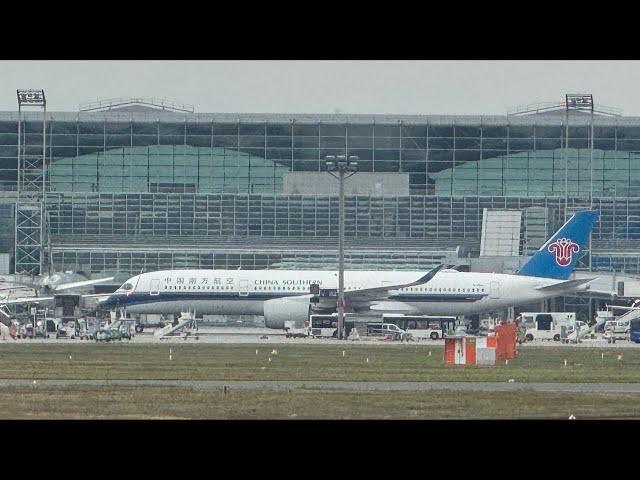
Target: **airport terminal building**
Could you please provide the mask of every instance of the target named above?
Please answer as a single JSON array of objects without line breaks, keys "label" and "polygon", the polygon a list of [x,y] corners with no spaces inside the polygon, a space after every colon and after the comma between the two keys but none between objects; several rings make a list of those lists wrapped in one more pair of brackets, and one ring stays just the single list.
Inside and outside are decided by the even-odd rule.
[{"label": "airport terminal building", "polygon": [[[627,117],[607,108],[571,108],[568,102],[532,106],[503,116],[194,113],[192,108],[157,102],[119,100],[88,105],[75,112],[45,112],[28,110],[0,112],[0,217],[5,228],[0,231],[0,253],[8,254],[12,272],[36,273],[49,261],[53,270],[130,274],[166,268],[335,268],[337,260],[338,208],[337,182],[326,173],[325,156],[345,154],[358,156],[358,173],[347,181],[346,214],[347,268],[426,270],[442,262],[473,266],[474,258],[526,255],[532,253],[575,211],[591,207],[600,213],[589,251],[579,269],[640,275],[640,117]],[[508,248],[490,244],[491,212],[520,211]]]}]

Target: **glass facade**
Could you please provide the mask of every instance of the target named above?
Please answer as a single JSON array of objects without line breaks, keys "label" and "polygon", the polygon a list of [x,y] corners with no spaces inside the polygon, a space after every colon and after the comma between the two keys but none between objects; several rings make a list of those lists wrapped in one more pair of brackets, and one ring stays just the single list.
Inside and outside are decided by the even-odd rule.
[{"label": "glass facade", "polygon": [[[129,272],[152,271],[160,269],[194,268],[211,269],[271,269],[275,268],[288,269],[338,269],[338,254],[318,251],[312,252],[300,250],[292,253],[282,253],[285,249],[277,251],[260,252],[260,244],[248,244],[247,249],[252,248],[252,253],[227,252],[224,247],[217,249],[216,253],[185,249],[178,251],[138,251],[132,248],[127,251],[102,249],[106,251],[79,251],[73,248],[54,251],[52,261],[63,270],[84,271],[88,270],[104,272]],[[345,262],[355,269],[393,269],[401,266],[406,269],[428,270],[455,257],[454,253],[441,250],[433,252],[428,251],[403,253],[384,251],[351,251],[345,255]]]},{"label": "glass facade", "polygon": [[[321,239],[338,235],[338,197],[293,195],[169,194],[49,194],[47,198],[49,235],[55,239],[89,236],[106,237],[121,236],[122,240],[140,238],[146,241],[173,236],[189,240],[199,237],[212,240],[221,237],[252,237]],[[565,199],[550,197],[488,197],[400,196],[396,197],[346,196],[345,201],[345,236],[363,239],[384,239],[393,244],[399,239],[422,239],[448,243],[480,242],[483,209],[520,209],[526,211],[534,207],[547,208],[555,218],[554,224],[564,221]],[[618,246],[640,240],[640,198],[606,198],[593,199],[593,207],[601,213],[592,236],[594,241]],[[568,207],[570,211],[589,208],[589,200],[570,197]]]},{"label": "glass facade", "polygon": [[[544,116],[520,117],[337,115],[303,115],[292,117],[282,115],[178,114],[126,114],[115,112],[100,113],[50,113],[47,126],[51,189],[58,191],[136,192],[157,190],[158,184],[175,185],[178,192],[183,184],[197,193],[278,193],[283,171],[324,171],[325,155],[347,152],[359,156],[359,169],[366,172],[405,172],[410,174],[411,195],[450,195],[565,196],[565,169],[569,179],[569,195],[588,195],[592,178],[594,195],[631,195],[638,185],[637,155],[640,150],[640,119],[625,117],[595,117],[593,132],[593,161],[591,157],[591,128],[589,118],[570,116],[567,142],[564,117]],[[0,112],[0,182],[3,190],[15,188],[17,173],[17,113]],[[37,114],[25,116],[22,143],[35,149],[41,146],[41,123]]]},{"label": "glass facade", "polygon": [[[134,273],[143,268],[187,267],[306,268],[310,265],[332,266],[337,230],[337,197],[282,194],[283,176],[288,172],[324,172],[326,155],[358,155],[361,172],[401,172],[410,174],[408,196],[349,196],[346,200],[346,237],[361,243],[346,260],[354,268],[425,268],[440,259],[434,252],[462,246],[464,255],[476,255],[479,249],[483,208],[524,209],[525,231],[522,253],[538,248],[546,233],[538,224],[558,227],[573,210],[593,206],[601,215],[593,236],[591,264],[594,269],[639,273],[640,229],[640,118],[595,116],[570,115],[568,129],[563,115],[501,116],[446,116],[191,114],[110,111],[101,113],[49,112],[47,124],[48,187],[46,225],[55,269],[80,265],[88,272],[119,270]],[[10,206],[17,186],[18,112],[0,112],[0,197]],[[21,131],[25,153],[41,149],[41,113],[25,113]],[[260,245],[269,239],[282,240],[286,252],[260,253]],[[0,246],[11,252],[11,233],[8,228]],[[312,242],[313,248],[331,251],[315,253],[302,240]],[[193,246],[211,245],[211,251],[202,252]],[[376,244],[376,255],[364,247]],[[176,252],[162,251],[169,243]],[[2,213],[10,224],[10,211]],[[127,253],[133,244],[137,253]]]}]

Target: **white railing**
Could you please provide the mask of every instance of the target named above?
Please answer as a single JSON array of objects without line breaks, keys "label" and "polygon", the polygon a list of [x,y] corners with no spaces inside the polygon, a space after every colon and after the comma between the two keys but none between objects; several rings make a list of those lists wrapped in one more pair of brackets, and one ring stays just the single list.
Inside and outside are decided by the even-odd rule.
[{"label": "white railing", "polygon": [[82,104],[79,105],[79,111],[84,112],[110,110],[116,107],[128,106],[129,105],[143,105],[160,108],[163,110],[175,111],[193,113],[195,109],[193,105],[185,104],[178,104],[165,99],[149,98],[114,98],[108,99],[99,100]]}]

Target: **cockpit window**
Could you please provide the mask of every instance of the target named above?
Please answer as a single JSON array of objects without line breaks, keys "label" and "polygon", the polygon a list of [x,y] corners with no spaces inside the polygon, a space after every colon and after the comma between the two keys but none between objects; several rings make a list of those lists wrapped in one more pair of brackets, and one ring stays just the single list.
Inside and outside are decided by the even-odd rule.
[{"label": "cockpit window", "polygon": [[120,288],[123,290],[128,291],[133,289],[133,285],[130,283],[126,283]]}]

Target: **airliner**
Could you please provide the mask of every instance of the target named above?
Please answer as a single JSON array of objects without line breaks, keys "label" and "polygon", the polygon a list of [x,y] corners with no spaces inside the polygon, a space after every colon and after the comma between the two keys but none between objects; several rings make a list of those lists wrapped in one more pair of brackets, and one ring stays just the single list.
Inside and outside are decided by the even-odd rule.
[{"label": "airliner", "polygon": [[[402,271],[345,271],[345,308],[347,312],[380,315],[384,313],[439,315],[469,315],[490,312],[585,290],[595,278],[569,279],[585,249],[590,234],[597,219],[597,212],[585,210],[575,213],[529,260],[516,274],[462,272],[440,266],[428,272]],[[144,273],[131,277],[118,290],[98,304],[103,309],[122,309],[131,314],[143,313],[172,315],[187,311],[204,314],[240,314],[264,316],[266,327],[279,329],[302,326],[312,312],[335,312],[338,271],[283,270],[193,270],[167,270]]]}]

